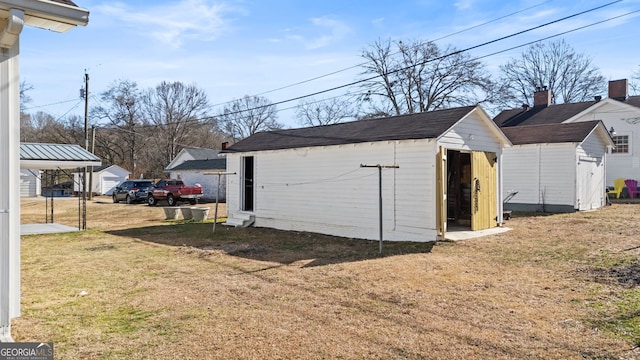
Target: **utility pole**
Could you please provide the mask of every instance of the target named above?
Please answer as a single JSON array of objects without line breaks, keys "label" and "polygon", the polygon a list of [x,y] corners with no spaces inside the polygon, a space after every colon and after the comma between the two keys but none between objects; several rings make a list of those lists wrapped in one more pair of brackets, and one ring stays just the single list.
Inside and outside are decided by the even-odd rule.
[{"label": "utility pole", "polygon": [[[81,93],[84,97],[85,103],[84,134],[85,150],[89,151],[88,128],[88,109],[89,87],[89,76],[85,69],[84,79],[85,83],[84,91]],[[85,165],[84,170],[83,182],[82,203],[82,230],[86,229],[86,218],[87,180],[88,169]]]}]

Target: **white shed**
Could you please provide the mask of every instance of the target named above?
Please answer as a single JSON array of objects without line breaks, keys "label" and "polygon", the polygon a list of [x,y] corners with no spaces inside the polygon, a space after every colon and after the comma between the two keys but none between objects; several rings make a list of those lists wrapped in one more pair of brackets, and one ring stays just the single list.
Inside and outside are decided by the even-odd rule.
[{"label": "white shed", "polygon": [[505,150],[503,156],[504,189],[507,194],[513,192],[504,205],[506,210],[554,212],[569,212],[596,209],[606,205],[605,171],[608,148],[612,146],[613,142],[607,130],[601,121],[590,121],[586,122],[504,127],[502,129],[514,146]]},{"label": "white shed", "polygon": [[37,169],[20,169],[20,197],[36,197],[41,195],[41,177],[42,171]]},{"label": "white shed", "polygon": [[[203,200],[215,200],[219,193],[220,196],[219,201],[226,201],[226,175],[222,175],[219,182],[217,176],[211,173],[221,172],[225,172],[226,168],[226,157],[203,160],[187,160],[176,166],[170,170],[170,177],[175,179],[180,178],[188,185],[201,184],[203,191]],[[220,189],[218,189],[218,182],[220,185]]]},{"label": "white shed", "polygon": [[[444,238],[448,224],[471,230],[478,230],[499,226],[502,222],[500,163],[503,147],[511,144],[479,105],[451,109],[298,129],[281,130],[257,133],[227,148],[227,171],[238,174],[227,178],[227,210],[230,224],[236,224],[235,219],[252,218],[254,225],[287,230],[306,231],[363,239],[379,239],[379,173],[381,175],[383,239],[397,241],[433,241]],[[377,165],[397,165],[399,168],[376,168]]]},{"label": "white shed", "polygon": [[[128,179],[131,172],[117,165],[104,165],[93,169],[92,188],[92,193],[100,195],[111,195],[116,186]],[[81,179],[81,173],[74,173],[74,191],[77,192],[81,191],[80,184],[82,184]],[[87,178],[87,183],[89,183],[89,178]]]}]

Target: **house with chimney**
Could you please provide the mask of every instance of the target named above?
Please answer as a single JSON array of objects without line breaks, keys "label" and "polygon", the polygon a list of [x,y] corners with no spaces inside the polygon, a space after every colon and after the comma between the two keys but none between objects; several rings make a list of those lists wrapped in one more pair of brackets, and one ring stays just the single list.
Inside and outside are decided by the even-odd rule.
[{"label": "house with chimney", "polygon": [[[512,141],[515,146],[506,150],[504,158],[505,180],[505,191],[517,192],[510,203],[505,204],[505,208],[556,211],[570,208],[571,202],[568,194],[573,194],[573,210],[585,210],[598,207],[606,202],[606,188],[613,186],[614,180],[619,178],[640,180],[640,96],[628,96],[628,80],[624,79],[608,82],[608,98],[597,96],[592,101],[564,104],[551,104],[551,91],[545,88],[536,89],[533,108],[525,105],[521,108],[503,111],[495,117],[494,121]],[[550,162],[560,162],[560,155],[550,150],[562,146],[558,144],[573,144],[576,149],[573,164],[551,166]],[[526,176],[523,168],[529,169]],[[605,176],[600,180],[601,171]],[[593,192],[588,195],[584,191]]]}]

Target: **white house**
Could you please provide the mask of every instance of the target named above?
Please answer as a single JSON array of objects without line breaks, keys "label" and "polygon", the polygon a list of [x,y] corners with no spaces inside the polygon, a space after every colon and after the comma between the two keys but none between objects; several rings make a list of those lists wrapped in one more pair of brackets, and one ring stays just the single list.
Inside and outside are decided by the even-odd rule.
[{"label": "white house", "polygon": [[[227,148],[227,171],[238,173],[227,178],[227,210],[230,224],[242,224],[239,219],[250,218],[256,226],[299,231],[307,231],[354,238],[379,240],[381,217],[384,240],[403,241],[434,241],[445,237],[447,225],[477,230],[499,226],[502,222],[501,160],[503,148],[511,143],[480,106],[466,107],[306,128],[263,132],[255,134]],[[380,194],[383,206],[379,208]]]},{"label": "white house", "polygon": [[608,148],[613,146],[613,142],[606,128],[601,121],[585,121],[585,122],[505,127],[501,128],[514,146],[504,149],[503,158],[504,189],[510,199],[504,204],[506,210],[555,212],[571,212],[577,210],[592,210],[606,205],[605,171]]},{"label": "white house", "polygon": [[[203,190],[203,195],[202,199],[207,200],[215,200],[219,196],[218,201],[226,201],[226,175],[222,173],[226,172],[226,157],[202,160],[187,160],[173,167],[170,171],[170,177],[182,179],[187,184],[192,185],[197,183],[201,185]],[[222,175],[213,175],[217,173]],[[217,188],[219,183],[220,189]]]},{"label": "white house", "polygon": [[615,147],[611,148],[607,157],[606,174],[606,186],[612,186],[615,179],[619,178],[640,180],[640,96],[628,96],[628,81],[624,79],[609,82],[608,98],[595,97],[593,101],[565,104],[551,104],[551,92],[544,88],[534,93],[534,107],[525,106],[520,109],[514,109],[501,112],[494,120],[500,127],[566,123],[600,120],[611,134]]},{"label": "white house", "polygon": [[[131,172],[117,165],[102,165],[104,166],[97,167],[93,169],[93,173],[91,189],[94,194],[103,195],[111,195],[116,186],[129,178]],[[74,191],[78,192],[82,191],[82,173],[74,173]],[[87,184],[89,184],[90,180],[89,178],[90,174],[87,174]]]},{"label": "white house", "polygon": [[78,25],[86,25],[88,21],[88,11],[77,7],[71,0],[0,0],[0,341],[12,341],[10,327],[11,319],[20,315],[20,167],[19,141],[20,137],[20,109],[19,96],[20,80],[19,73],[20,35],[25,25],[60,32],[64,32]]}]

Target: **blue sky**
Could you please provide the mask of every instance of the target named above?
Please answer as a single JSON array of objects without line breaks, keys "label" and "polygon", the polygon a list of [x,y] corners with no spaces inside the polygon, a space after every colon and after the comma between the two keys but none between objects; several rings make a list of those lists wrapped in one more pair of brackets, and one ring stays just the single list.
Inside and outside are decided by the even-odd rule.
[{"label": "blue sky", "polygon": [[[84,104],[79,98],[79,89],[83,86],[85,70],[90,76],[90,102],[95,105],[101,93],[117,80],[136,81],[141,88],[153,87],[162,81],[177,81],[198,86],[205,91],[211,104],[216,105],[247,95],[262,94],[274,103],[352,82],[357,79],[359,68],[354,68],[323,76],[362,63],[361,51],[377,39],[410,40],[434,40],[443,47],[449,44],[464,49],[610,2],[606,1],[549,1],[413,0],[378,1],[345,0],[224,0],[130,1],[74,0],[77,5],[90,11],[88,26],[75,28],[63,34],[27,27],[21,35],[21,79],[35,88],[28,93],[32,99],[28,112],[43,110],[58,118],[70,114],[84,115]],[[640,12],[562,36],[577,52],[587,54],[608,80],[630,78],[640,67],[640,48],[637,41],[640,30]],[[472,56],[483,56],[640,9],[640,0],[626,0],[590,13],[471,51]],[[489,70],[495,71],[510,58],[519,56],[522,48],[483,58]],[[291,109],[279,112],[279,121],[287,126],[298,127]],[[280,105],[280,109],[296,106],[297,101]],[[332,92],[316,98],[335,96],[341,93]],[[486,22],[491,23],[463,31]],[[303,82],[318,77],[315,81]]]}]

